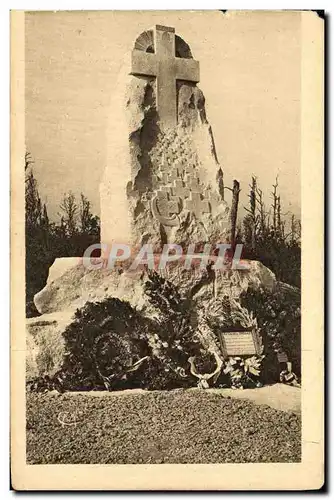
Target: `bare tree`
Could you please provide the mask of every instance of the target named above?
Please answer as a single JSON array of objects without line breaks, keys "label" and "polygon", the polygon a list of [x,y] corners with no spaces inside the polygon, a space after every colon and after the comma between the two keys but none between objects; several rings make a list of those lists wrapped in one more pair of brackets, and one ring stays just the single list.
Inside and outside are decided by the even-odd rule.
[{"label": "bare tree", "polygon": [[91,218],[92,216],[90,209],[90,203],[87,198],[83,193],[81,193],[80,198],[79,214],[80,226],[82,232],[85,232],[89,230]]},{"label": "bare tree", "polygon": [[257,180],[255,176],[252,176],[252,182],[250,186],[250,192],[248,196],[250,200],[249,205],[250,208],[244,207],[247,213],[249,214],[248,219],[250,224],[251,238],[251,247],[254,252],[255,250],[256,246],[256,242],[257,216],[257,201],[256,197],[257,185]]},{"label": "bare tree", "polygon": [[[230,233],[230,242],[233,248],[235,244],[236,234],[237,217],[239,200],[240,184],[237,180],[233,180],[233,188],[227,187],[222,183],[219,187],[222,191],[224,193],[224,190],[227,189],[232,192],[232,201],[229,219],[231,228]],[[224,194],[222,195],[221,195],[224,200]]]},{"label": "bare tree", "polygon": [[240,186],[239,182],[236,180],[233,181],[232,196],[232,202],[230,214],[231,234],[231,236],[230,236],[232,248],[235,246],[236,231],[237,217],[239,200]]},{"label": "bare tree", "polygon": [[62,210],[63,214],[62,216],[63,222],[66,228],[66,231],[69,236],[73,236],[77,230],[78,208],[76,201],[75,196],[72,192],[68,192],[70,193],[64,195],[63,200],[60,206],[61,211]]},{"label": "bare tree", "polygon": [[263,192],[257,185],[256,188],[256,198],[258,214],[259,228],[260,237],[265,238],[268,232],[268,223],[269,215],[266,209],[263,197]]},{"label": "bare tree", "polygon": [[223,172],[221,168],[220,167],[217,173],[217,176],[218,190],[222,200],[224,201],[224,185]]},{"label": "bare tree", "polygon": [[30,168],[33,163],[30,157],[30,153],[26,153],[25,158],[25,213],[27,229],[30,227],[35,227],[41,224],[43,219],[43,208],[40,196],[38,190],[37,180],[35,179],[34,174],[32,168]]},{"label": "bare tree", "polygon": [[281,205],[280,196],[277,196],[277,230],[278,236],[281,236],[282,229],[281,214]]},{"label": "bare tree", "polygon": [[275,234],[277,231],[277,220],[278,200],[277,192],[278,186],[278,176],[276,176],[275,184],[272,185],[273,189],[272,194],[271,192],[273,199],[272,207],[273,209],[273,227]]},{"label": "bare tree", "polygon": [[300,220],[296,218],[294,214],[291,214],[290,228],[290,232],[288,236],[290,236],[290,240],[292,244],[296,244],[296,243],[300,242],[301,234],[301,224]]}]

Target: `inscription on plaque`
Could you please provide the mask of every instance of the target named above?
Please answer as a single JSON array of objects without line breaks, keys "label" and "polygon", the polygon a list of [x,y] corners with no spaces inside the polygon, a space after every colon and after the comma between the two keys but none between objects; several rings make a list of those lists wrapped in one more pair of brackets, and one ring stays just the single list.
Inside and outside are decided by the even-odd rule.
[{"label": "inscription on plaque", "polygon": [[241,328],[237,330],[233,330],[223,331],[219,333],[220,338],[221,346],[224,357],[243,356],[251,356],[260,354],[260,343],[257,335],[255,330],[250,328],[248,329],[243,329]]},{"label": "inscription on plaque", "polygon": [[286,363],[288,362],[288,358],[287,354],[283,351],[279,351],[278,353],[277,351],[277,358],[279,363]]}]

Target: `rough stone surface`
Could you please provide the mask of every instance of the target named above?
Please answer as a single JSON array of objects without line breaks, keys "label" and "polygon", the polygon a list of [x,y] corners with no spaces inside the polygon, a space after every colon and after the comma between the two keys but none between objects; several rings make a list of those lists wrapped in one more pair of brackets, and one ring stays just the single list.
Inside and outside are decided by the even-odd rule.
[{"label": "rough stone surface", "polygon": [[45,287],[34,298],[36,307],[41,314],[65,311],[74,311],[79,308],[83,307],[87,302],[93,302],[100,301],[108,297],[115,297],[127,301],[132,305],[140,310],[144,307],[142,290],[143,282],[141,278],[142,271],[130,273],[118,269],[112,270],[105,269],[89,270],[80,263],[74,266],[70,266],[65,273],[54,280],[48,281]]},{"label": "rough stone surface", "polygon": [[70,312],[62,312],[47,314],[37,317],[27,319],[26,326],[26,343],[27,347],[26,366],[26,377],[28,381],[36,377],[52,376],[61,368],[65,353],[65,347],[62,335],[66,328],[71,322],[74,315]]},{"label": "rough stone surface", "polygon": [[[149,296],[145,292],[145,283],[148,278],[147,272],[143,270],[131,272],[120,268],[112,270],[105,269],[89,270],[72,258],[66,263],[66,259],[60,259],[60,263],[56,261],[50,269],[49,279],[44,289],[35,296],[35,303],[42,316],[27,320],[27,347],[28,351],[27,368],[27,379],[48,375],[52,377],[61,366],[65,353],[63,335],[66,328],[70,323],[76,310],[83,307],[87,302],[100,302],[109,297],[117,298],[128,303],[145,318],[159,317],[159,311],[154,308]],[[227,297],[237,299],[242,292],[263,286],[272,291],[277,286],[274,274],[258,262],[249,261],[249,270],[235,271],[211,271],[198,269],[186,270],[177,263],[172,263],[159,274],[176,286],[182,296],[191,298],[189,305],[191,312],[193,325],[204,348],[212,350],[219,355],[220,347],[211,330],[206,327],[206,318],[212,314],[219,314],[222,298]]]},{"label": "rough stone surface", "polygon": [[[50,269],[49,277],[46,286],[34,298],[37,309],[42,314],[64,311],[74,311],[78,308],[83,307],[86,302],[100,301],[108,297],[116,297],[122,300],[129,301],[132,306],[140,310],[149,310],[150,305],[143,295],[143,287],[146,277],[145,271],[141,270],[131,272],[121,269],[102,269],[90,270],[84,267],[79,260],[69,259],[68,266],[65,259],[57,259]],[[221,298],[225,295],[237,298],[241,292],[250,288],[257,289],[262,285],[268,290],[273,291],[276,284],[275,274],[258,261],[247,261],[248,269],[237,271],[216,271],[210,276],[204,271],[198,268],[187,270],[177,264],[169,263],[165,270],[159,271],[162,276],[178,286],[181,292],[186,294],[192,289],[196,290],[195,297],[198,302],[210,300],[214,297]]]},{"label": "rough stone surface", "polygon": [[[130,244],[136,247],[148,242],[154,245],[157,251],[167,242],[182,244],[227,241],[229,234],[228,205],[223,199],[223,174],[217,159],[212,131],[206,116],[204,95],[196,85],[188,81],[178,81],[174,88],[177,101],[177,125],[168,128],[160,119],[156,93],[157,84],[154,77],[129,75],[129,64],[124,64],[116,84],[111,105],[112,112],[108,136],[108,159],[100,187],[101,199],[101,242],[109,245],[114,242]],[[189,60],[179,58],[179,63]]]}]

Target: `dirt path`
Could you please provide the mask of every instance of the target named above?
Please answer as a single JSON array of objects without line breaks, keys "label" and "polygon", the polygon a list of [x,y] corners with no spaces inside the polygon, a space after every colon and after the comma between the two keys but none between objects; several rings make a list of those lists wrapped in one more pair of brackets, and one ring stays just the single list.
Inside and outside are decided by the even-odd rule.
[{"label": "dirt path", "polygon": [[274,384],[276,385],[266,386],[261,388],[237,390],[229,389],[208,389],[211,391],[220,392],[222,396],[227,396],[240,399],[247,399],[259,405],[266,405],[279,410],[289,412],[301,413],[301,389],[283,384]]}]

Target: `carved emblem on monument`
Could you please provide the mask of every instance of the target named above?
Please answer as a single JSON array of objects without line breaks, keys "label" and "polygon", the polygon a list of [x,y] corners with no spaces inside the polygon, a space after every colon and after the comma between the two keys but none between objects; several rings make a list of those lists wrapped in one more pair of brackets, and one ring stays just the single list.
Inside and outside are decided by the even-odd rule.
[{"label": "carved emblem on monument", "polygon": [[[211,193],[206,191],[204,186],[199,177],[198,172],[198,159],[193,153],[193,148],[189,139],[186,136],[178,149],[169,149],[167,154],[164,155],[153,177],[153,184],[156,189],[151,205],[153,214],[163,225],[170,226],[177,226],[179,223],[179,215],[184,211],[192,212],[195,216],[199,218],[206,213],[211,213],[210,204],[210,199]],[[165,143],[162,137],[162,149]]]}]

